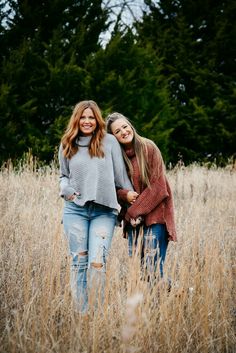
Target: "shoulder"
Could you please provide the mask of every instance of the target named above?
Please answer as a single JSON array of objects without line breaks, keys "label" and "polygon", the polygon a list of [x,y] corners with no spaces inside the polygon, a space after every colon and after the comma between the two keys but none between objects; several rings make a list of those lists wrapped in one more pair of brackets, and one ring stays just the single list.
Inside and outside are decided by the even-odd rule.
[{"label": "shoulder", "polygon": [[160,151],[156,144],[151,140],[147,138],[144,138],[144,142],[149,153],[150,152],[154,153],[157,152],[155,153],[160,153]]},{"label": "shoulder", "polygon": [[115,137],[113,137],[115,136],[111,134],[106,132],[104,136],[104,141],[112,143],[115,141],[117,141]]},{"label": "shoulder", "polygon": [[103,140],[105,145],[115,146],[119,146],[119,144],[117,140],[114,136],[115,135],[109,134],[111,133],[106,133]]},{"label": "shoulder", "polygon": [[145,143],[147,150],[148,160],[153,162],[154,163],[158,163],[158,164],[163,162],[163,158],[160,150],[157,146],[152,140],[145,138]]}]

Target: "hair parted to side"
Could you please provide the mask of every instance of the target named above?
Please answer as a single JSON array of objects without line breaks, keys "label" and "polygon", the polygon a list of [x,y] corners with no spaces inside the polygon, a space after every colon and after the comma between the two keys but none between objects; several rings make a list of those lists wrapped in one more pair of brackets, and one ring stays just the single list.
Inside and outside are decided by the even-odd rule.
[{"label": "hair parted to side", "polygon": [[[121,114],[117,112],[113,112],[107,116],[106,121],[106,126],[108,133],[112,133],[111,126],[116,120],[120,119],[124,119],[127,123],[132,129],[134,134],[133,145],[134,151],[136,156],[140,171],[141,181],[144,186],[150,187],[150,172],[149,167],[147,161],[148,161],[147,154],[147,147],[148,143],[154,145],[156,149],[157,147],[152,141],[140,136],[128,118]],[[124,150],[124,145],[120,144],[122,148],[122,151],[124,159],[128,168],[131,179],[133,182],[133,170],[132,165]]]},{"label": "hair parted to side", "polygon": [[90,142],[89,149],[89,153],[91,157],[104,157],[104,153],[102,147],[101,142],[105,134],[105,122],[102,117],[101,112],[96,102],[92,100],[85,100],[76,104],[73,110],[72,114],[65,132],[62,137],[61,141],[63,148],[63,152],[65,157],[70,159],[77,151],[79,147],[75,142],[80,132],[79,123],[81,117],[85,109],[90,108],[93,112],[96,119],[97,125]]}]

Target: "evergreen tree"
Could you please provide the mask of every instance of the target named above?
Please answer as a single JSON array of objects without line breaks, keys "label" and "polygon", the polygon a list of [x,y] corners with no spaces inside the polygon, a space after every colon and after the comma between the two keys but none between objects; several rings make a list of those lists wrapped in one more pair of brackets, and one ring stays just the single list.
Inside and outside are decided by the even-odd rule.
[{"label": "evergreen tree", "polygon": [[1,130],[1,156],[2,160],[20,155],[29,148],[41,158],[50,159],[53,155],[53,149],[59,142],[59,136],[71,112],[71,107],[78,101],[87,97],[86,86],[86,80],[87,74],[84,70],[84,62],[89,53],[94,53],[100,48],[99,39],[100,33],[107,28],[107,10],[102,8],[102,1],[48,0],[41,2],[36,2],[32,0],[10,0],[9,4],[8,16],[4,26],[2,20],[2,29],[0,47],[2,49],[0,98]]},{"label": "evergreen tree", "polygon": [[163,66],[162,74],[167,78],[171,100],[171,104],[174,109],[174,116],[171,120],[172,128],[169,143],[170,158],[175,161],[180,153],[187,162],[198,159],[203,159],[207,156],[216,157],[222,154],[226,157],[232,155],[235,151],[235,124],[236,120],[235,105],[235,95],[236,69],[235,65],[236,49],[236,27],[235,23],[236,5],[234,1],[192,0],[162,0],[158,2],[146,1],[148,11],[144,14],[143,21],[137,25],[137,29],[141,45],[151,45],[155,51],[157,57],[161,57]]},{"label": "evergreen tree", "polygon": [[[166,161],[176,162],[179,155],[183,156],[185,162],[204,159],[205,157],[218,158],[231,156],[235,152],[236,90],[236,47],[235,2],[228,0],[221,2],[217,0],[175,0],[145,1],[147,10],[140,21],[135,21],[135,28],[130,29],[121,22],[121,13],[114,19],[115,25],[111,38],[106,47],[101,47],[100,41],[101,35],[109,26],[109,5],[103,6],[102,1],[48,0],[41,2],[30,0],[11,0],[0,2],[0,137],[1,161],[20,156],[29,148],[42,159],[50,160],[75,103],[82,99],[92,98],[98,102],[105,115],[112,111],[119,111],[132,120],[139,133],[153,139],[163,152]],[[128,3],[124,1],[121,5],[121,11]]]},{"label": "evergreen tree", "polygon": [[140,134],[157,141],[165,157],[169,154],[166,143],[166,136],[171,132],[166,130],[154,130],[152,124],[148,124],[153,117],[159,125],[163,124],[162,116],[171,118],[171,111],[168,94],[164,77],[160,74],[161,62],[154,54],[152,48],[143,48],[137,44],[137,39],[130,29],[124,32],[117,26],[108,45],[104,48],[100,49],[95,56],[89,56],[86,65],[86,70],[91,74],[90,79],[91,95],[96,97],[104,110],[104,115],[113,111],[117,111],[128,117],[134,124]]}]

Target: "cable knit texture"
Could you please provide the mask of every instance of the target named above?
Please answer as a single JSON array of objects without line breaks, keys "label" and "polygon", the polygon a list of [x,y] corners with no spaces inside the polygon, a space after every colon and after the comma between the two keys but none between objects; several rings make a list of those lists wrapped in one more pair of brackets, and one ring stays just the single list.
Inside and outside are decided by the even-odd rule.
[{"label": "cable knit texture", "polygon": [[102,142],[105,156],[102,158],[95,157],[91,158],[88,149],[91,137],[89,136],[80,136],[77,140],[78,150],[75,155],[74,154],[70,160],[63,155],[62,145],[60,145],[59,153],[60,171],[60,196],[67,198],[76,193],[80,194],[73,200],[77,205],[82,206],[88,201],[93,201],[99,204],[118,210],[120,207],[117,200],[116,187],[129,190],[133,190],[133,188],[128,177],[125,166],[120,146],[116,139],[113,135],[106,134]]},{"label": "cable knit texture", "polygon": [[[139,195],[135,202],[127,210],[125,216],[125,220],[129,222],[131,218],[135,219],[140,216],[142,216],[147,227],[153,224],[166,224],[169,240],[175,241],[177,240],[174,217],[173,199],[171,189],[165,174],[164,166],[161,154],[158,148],[151,143],[148,143],[147,148],[147,155],[150,172],[150,187],[144,187],[140,180],[140,172],[136,157],[133,149],[126,150],[126,153],[132,163],[133,171],[133,183],[134,189]],[[118,190],[118,198],[123,201],[126,201],[127,194],[126,190]]]}]

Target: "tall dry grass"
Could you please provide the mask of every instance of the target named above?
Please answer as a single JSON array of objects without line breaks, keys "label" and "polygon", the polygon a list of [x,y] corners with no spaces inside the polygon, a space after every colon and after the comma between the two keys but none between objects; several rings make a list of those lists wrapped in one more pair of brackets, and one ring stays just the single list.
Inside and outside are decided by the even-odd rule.
[{"label": "tall dry grass", "polygon": [[168,353],[185,352],[235,352],[235,316],[236,312],[235,293],[235,279],[236,271],[235,258],[236,192],[236,172],[230,169],[208,169],[196,166],[174,170],[168,173],[175,199],[176,217],[179,242],[169,244],[165,269],[165,274],[172,279],[172,289],[170,293],[157,283],[151,290],[148,283],[140,280],[139,265],[138,259],[130,260],[127,255],[127,244],[117,229],[112,246],[107,275],[106,302],[87,318],[82,318],[74,313],[69,289],[69,260],[61,222],[63,202],[58,195],[58,170],[53,166],[36,170],[34,161],[30,160],[16,169],[9,165],[2,169],[0,176],[0,208],[1,212],[0,227],[0,245],[1,249],[0,266],[0,351],[6,353],[64,353],[91,352],[95,353],[152,352]]}]

